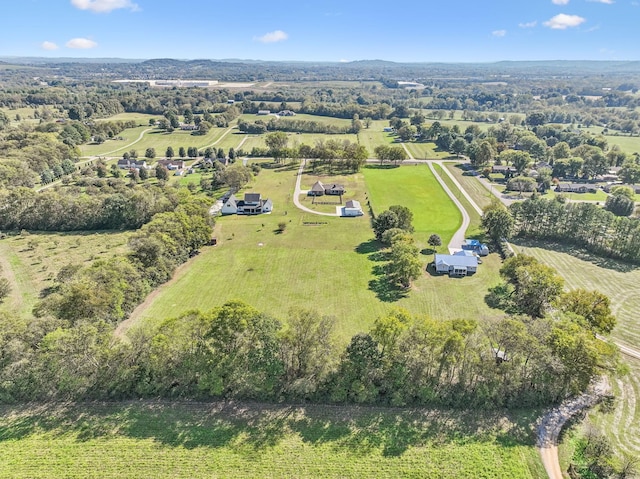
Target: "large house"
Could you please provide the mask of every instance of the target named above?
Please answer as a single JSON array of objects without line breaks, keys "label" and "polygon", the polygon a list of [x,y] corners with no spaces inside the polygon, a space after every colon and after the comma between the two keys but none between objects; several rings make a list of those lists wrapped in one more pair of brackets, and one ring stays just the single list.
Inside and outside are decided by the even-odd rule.
[{"label": "large house", "polygon": [[342,209],[342,216],[350,217],[363,216],[363,212],[361,206],[359,202],[355,200],[348,200],[345,205]]},{"label": "large house", "polygon": [[435,254],[434,262],[437,273],[447,273],[451,276],[461,277],[476,273],[478,265],[478,258],[470,251],[463,250],[453,254],[454,255]]},{"label": "large house", "polygon": [[147,164],[145,160],[126,159],[122,158],[124,159],[119,159],[117,163],[117,167],[121,169],[138,169],[142,168],[147,169]]},{"label": "large house", "polygon": [[581,193],[596,193],[598,188],[594,185],[577,183],[559,183],[556,187],[555,191],[558,192]]},{"label": "large house", "polygon": [[232,194],[224,203],[220,212],[224,215],[236,214],[241,215],[254,215],[267,213],[271,213],[273,208],[272,200],[262,198],[260,193],[245,193],[243,200],[239,200]]},{"label": "large house", "polygon": [[321,181],[317,181],[308,192],[309,197],[310,196],[335,195],[344,195],[345,191],[346,191],[343,185],[337,184],[324,185]]},{"label": "large house", "polygon": [[164,160],[159,160],[157,161],[157,165],[159,165],[163,166],[169,170],[181,170],[185,168],[186,164],[184,160],[173,160],[168,159]]}]

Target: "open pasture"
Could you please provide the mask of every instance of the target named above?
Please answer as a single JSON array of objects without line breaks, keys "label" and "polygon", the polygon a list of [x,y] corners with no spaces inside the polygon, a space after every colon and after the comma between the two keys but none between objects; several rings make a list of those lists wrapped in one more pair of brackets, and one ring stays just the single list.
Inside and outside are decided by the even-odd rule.
[{"label": "open pasture", "polygon": [[333,406],[297,406],[236,403],[127,402],[114,404],[85,404],[2,407],[0,423],[0,476],[14,479],[55,478],[182,478],[205,477],[244,478],[248,477],[345,478],[380,477],[487,478],[503,477],[529,479],[543,477],[531,434],[533,413],[512,414],[429,410],[404,410]]},{"label": "open pasture", "polygon": [[[343,218],[320,216],[298,210],[292,201],[297,165],[272,168],[265,167],[245,191],[259,192],[274,200],[274,211],[271,215],[222,217],[218,219],[215,231],[219,246],[204,248],[188,267],[178,273],[172,282],[160,288],[158,292],[134,318],[135,324],[152,325],[193,308],[209,309],[232,299],[240,299],[284,321],[291,306],[312,309],[337,318],[336,331],[339,340],[344,343],[355,333],[369,330],[374,320],[396,306],[404,307],[414,314],[425,314],[441,319],[464,318],[484,319],[500,316],[501,312],[489,308],[483,301],[487,288],[497,284],[500,261],[496,254],[486,257],[477,275],[459,280],[424,273],[408,294],[388,290],[382,274],[384,260],[379,244],[374,240],[369,217]],[[393,169],[365,168],[366,195],[378,213],[392,204],[405,204],[413,210],[417,239],[424,249],[430,233],[441,233],[445,246],[460,223],[460,214],[425,166],[407,166]],[[285,222],[285,232],[277,233],[279,222]],[[424,266],[432,260],[425,249]]]},{"label": "open pasture", "polygon": [[57,274],[64,265],[71,264],[89,265],[92,260],[123,255],[127,250],[127,242],[131,232],[108,231],[104,232],[79,232],[59,233],[37,232],[21,235],[11,235],[0,242],[0,261],[5,263],[2,276],[7,276],[6,272],[10,269],[13,280],[13,292],[9,299],[0,305],[0,310],[17,311],[26,316],[30,314],[42,290],[53,285]]},{"label": "open pasture", "polygon": [[640,324],[637,313],[640,307],[640,295],[638,295],[638,284],[640,284],[640,267],[628,265],[617,261],[598,257],[570,246],[543,243],[516,239],[512,242],[520,253],[532,256],[544,263],[556,268],[561,276],[565,279],[565,284],[568,289],[583,288],[590,290],[595,289],[610,297],[612,309],[618,320],[617,326],[612,333],[612,337],[617,341],[636,347],[640,342]]},{"label": "open pasture", "polygon": [[[133,149],[137,151],[139,157],[143,157],[147,148],[154,148],[157,157],[163,157],[168,146],[172,146],[177,156],[179,147],[195,147],[202,148],[213,145],[229,128],[212,128],[206,136],[193,135],[190,131],[175,130],[172,134],[147,126],[124,130],[120,135],[124,140],[109,140],[99,145],[94,144],[82,145],[81,150],[82,156],[96,156],[103,155],[120,156],[125,152]],[[137,141],[141,134],[142,138]]]}]

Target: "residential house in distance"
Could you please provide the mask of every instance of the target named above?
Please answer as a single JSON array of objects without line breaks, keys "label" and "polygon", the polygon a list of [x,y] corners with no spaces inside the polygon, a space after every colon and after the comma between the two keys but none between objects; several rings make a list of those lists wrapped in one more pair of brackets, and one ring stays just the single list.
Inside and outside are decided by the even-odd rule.
[{"label": "residential house in distance", "polygon": [[120,169],[138,169],[142,168],[147,169],[147,165],[146,160],[124,159],[119,159],[116,166]]},{"label": "residential house in distance", "polygon": [[343,196],[346,190],[343,185],[337,184],[324,185],[321,181],[317,181],[308,192],[309,197],[310,196],[335,195]]},{"label": "residential house in distance", "polygon": [[187,124],[181,123],[180,125],[180,129],[186,131],[196,131],[200,128],[196,125],[192,124]]},{"label": "residential house in distance", "polygon": [[517,172],[516,168],[512,166],[502,165],[493,165],[492,168],[492,173],[498,173],[503,174],[507,177],[509,177]]},{"label": "residential house in distance", "polygon": [[296,114],[296,113],[290,110],[283,110],[277,113],[277,115],[281,117],[284,116],[295,116]]},{"label": "residential house in distance", "polygon": [[595,185],[576,183],[559,183],[554,190],[557,192],[580,193],[597,193],[597,188]]},{"label": "residential house in distance", "polygon": [[159,165],[163,166],[169,170],[181,170],[185,168],[186,164],[184,160],[172,160],[167,159],[163,160],[159,160],[157,161],[157,165]]},{"label": "residential house in distance", "polygon": [[452,277],[462,277],[477,273],[478,259],[472,251],[463,251],[465,250],[452,254],[454,255],[435,254],[434,265],[435,263],[436,272],[442,274],[447,273]]},{"label": "residential house in distance", "polygon": [[363,216],[363,212],[361,206],[359,202],[355,200],[348,200],[345,205],[342,209],[342,216],[347,217],[352,217]]},{"label": "residential house in distance", "polygon": [[262,198],[260,193],[245,193],[243,200],[239,200],[232,194],[224,203],[221,210],[222,215],[238,214],[239,215],[253,215],[271,213],[273,209],[273,205],[272,200]]},{"label": "residential house in distance", "polygon": [[257,115],[264,116],[269,115],[271,114],[270,110],[258,110]]}]

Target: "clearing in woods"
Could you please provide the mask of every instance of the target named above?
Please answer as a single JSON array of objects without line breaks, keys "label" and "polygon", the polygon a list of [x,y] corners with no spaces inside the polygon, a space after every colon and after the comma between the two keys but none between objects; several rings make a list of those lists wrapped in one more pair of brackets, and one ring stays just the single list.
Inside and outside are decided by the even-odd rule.
[{"label": "clearing in woods", "polygon": [[60,404],[0,407],[0,441],[2,445],[0,477],[23,478],[166,478],[219,477],[235,478],[254,477],[350,478],[372,477],[487,478],[503,477],[529,479],[544,477],[531,434],[537,411],[522,413],[392,409],[334,406],[294,406],[228,402],[222,403],[136,402],[118,403]]},{"label": "clearing in woods", "polygon": [[[299,211],[292,202],[297,165],[264,168],[245,191],[259,192],[274,200],[274,212],[268,216],[229,216],[218,219],[215,231],[219,246],[204,248],[187,269],[177,275],[170,285],[162,287],[146,309],[138,310],[132,324],[153,325],[168,317],[174,317],[190,309],[209,309],[232,299],[240,299],[284,321],[291,306],[312,309],[337,318],[337,335],[345,343],[353,334],[369,330],[374,320],[396,306],[404,307],[414,314],[427,314],[437,319],[501,317],[502,312],[488,308],[483,299],[488,288],[498,283],[499,256],[493,255],[485,258],[478,274],[461,280],[424,273],[408,295],[389,289],[383,275],[384,257],[379,253],[380,245],[374,239],[364,201],[365,216],[357,218],[325,217]],[[375,211],[381,211],[393,204],[404,204],[413,211],[416,238],[423,250],[424,268],[433,258],[426,245],[430,233],[440,233],[445,246],[460,223],[460,214],[425,165],[387,169],[365,168],[363,172],[367,194]],[[363,188],[360,174],[350,177],[354,186]],[[279,222],[285,222],[285,232],[277,233]]]}]

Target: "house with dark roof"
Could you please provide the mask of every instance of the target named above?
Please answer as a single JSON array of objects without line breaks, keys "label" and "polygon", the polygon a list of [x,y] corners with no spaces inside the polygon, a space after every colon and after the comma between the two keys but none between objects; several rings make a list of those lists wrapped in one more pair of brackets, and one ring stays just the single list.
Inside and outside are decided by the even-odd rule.
[{"label": "house with dark roof", "polygon": [[244,198],[239,200],[233,195],[226,199],[221,209],[221,214],[224,215],[236,214],[241,215],[253,215],[271,213],[273,208],[273,203],[271,199],[263,199],[260,193],[245,193]]},{"label": "house with dark roof", "polygon": [[452,277],[461,277],[470,275],[477,272],[478,262],[478,258],[472,252],[463,250],[453,254],[454,255],[435,254],[434,263],[437,272],[442,274],[447,273]]},{"label": "house with dark roof", "polygon": [[503,174],[508,177],[516,173],[517,169],[516,168],[512,166],[502,165],[493,165],[492,168],[492,173],[498,173]]},{"label": "house with dark roof", "polygon": [[159,160],[157,161],[157,165],[163,166],[169,170],[181,170],[185,168],[186,164],[187,163],[183,160],[176,160],[167,159],[163,160]]},{"label": "house with dark roof", "polygon": [[582,193],[597,193],[597,188],[595,185],[579,183],[559,183],[554,190],[557,192]]}]

